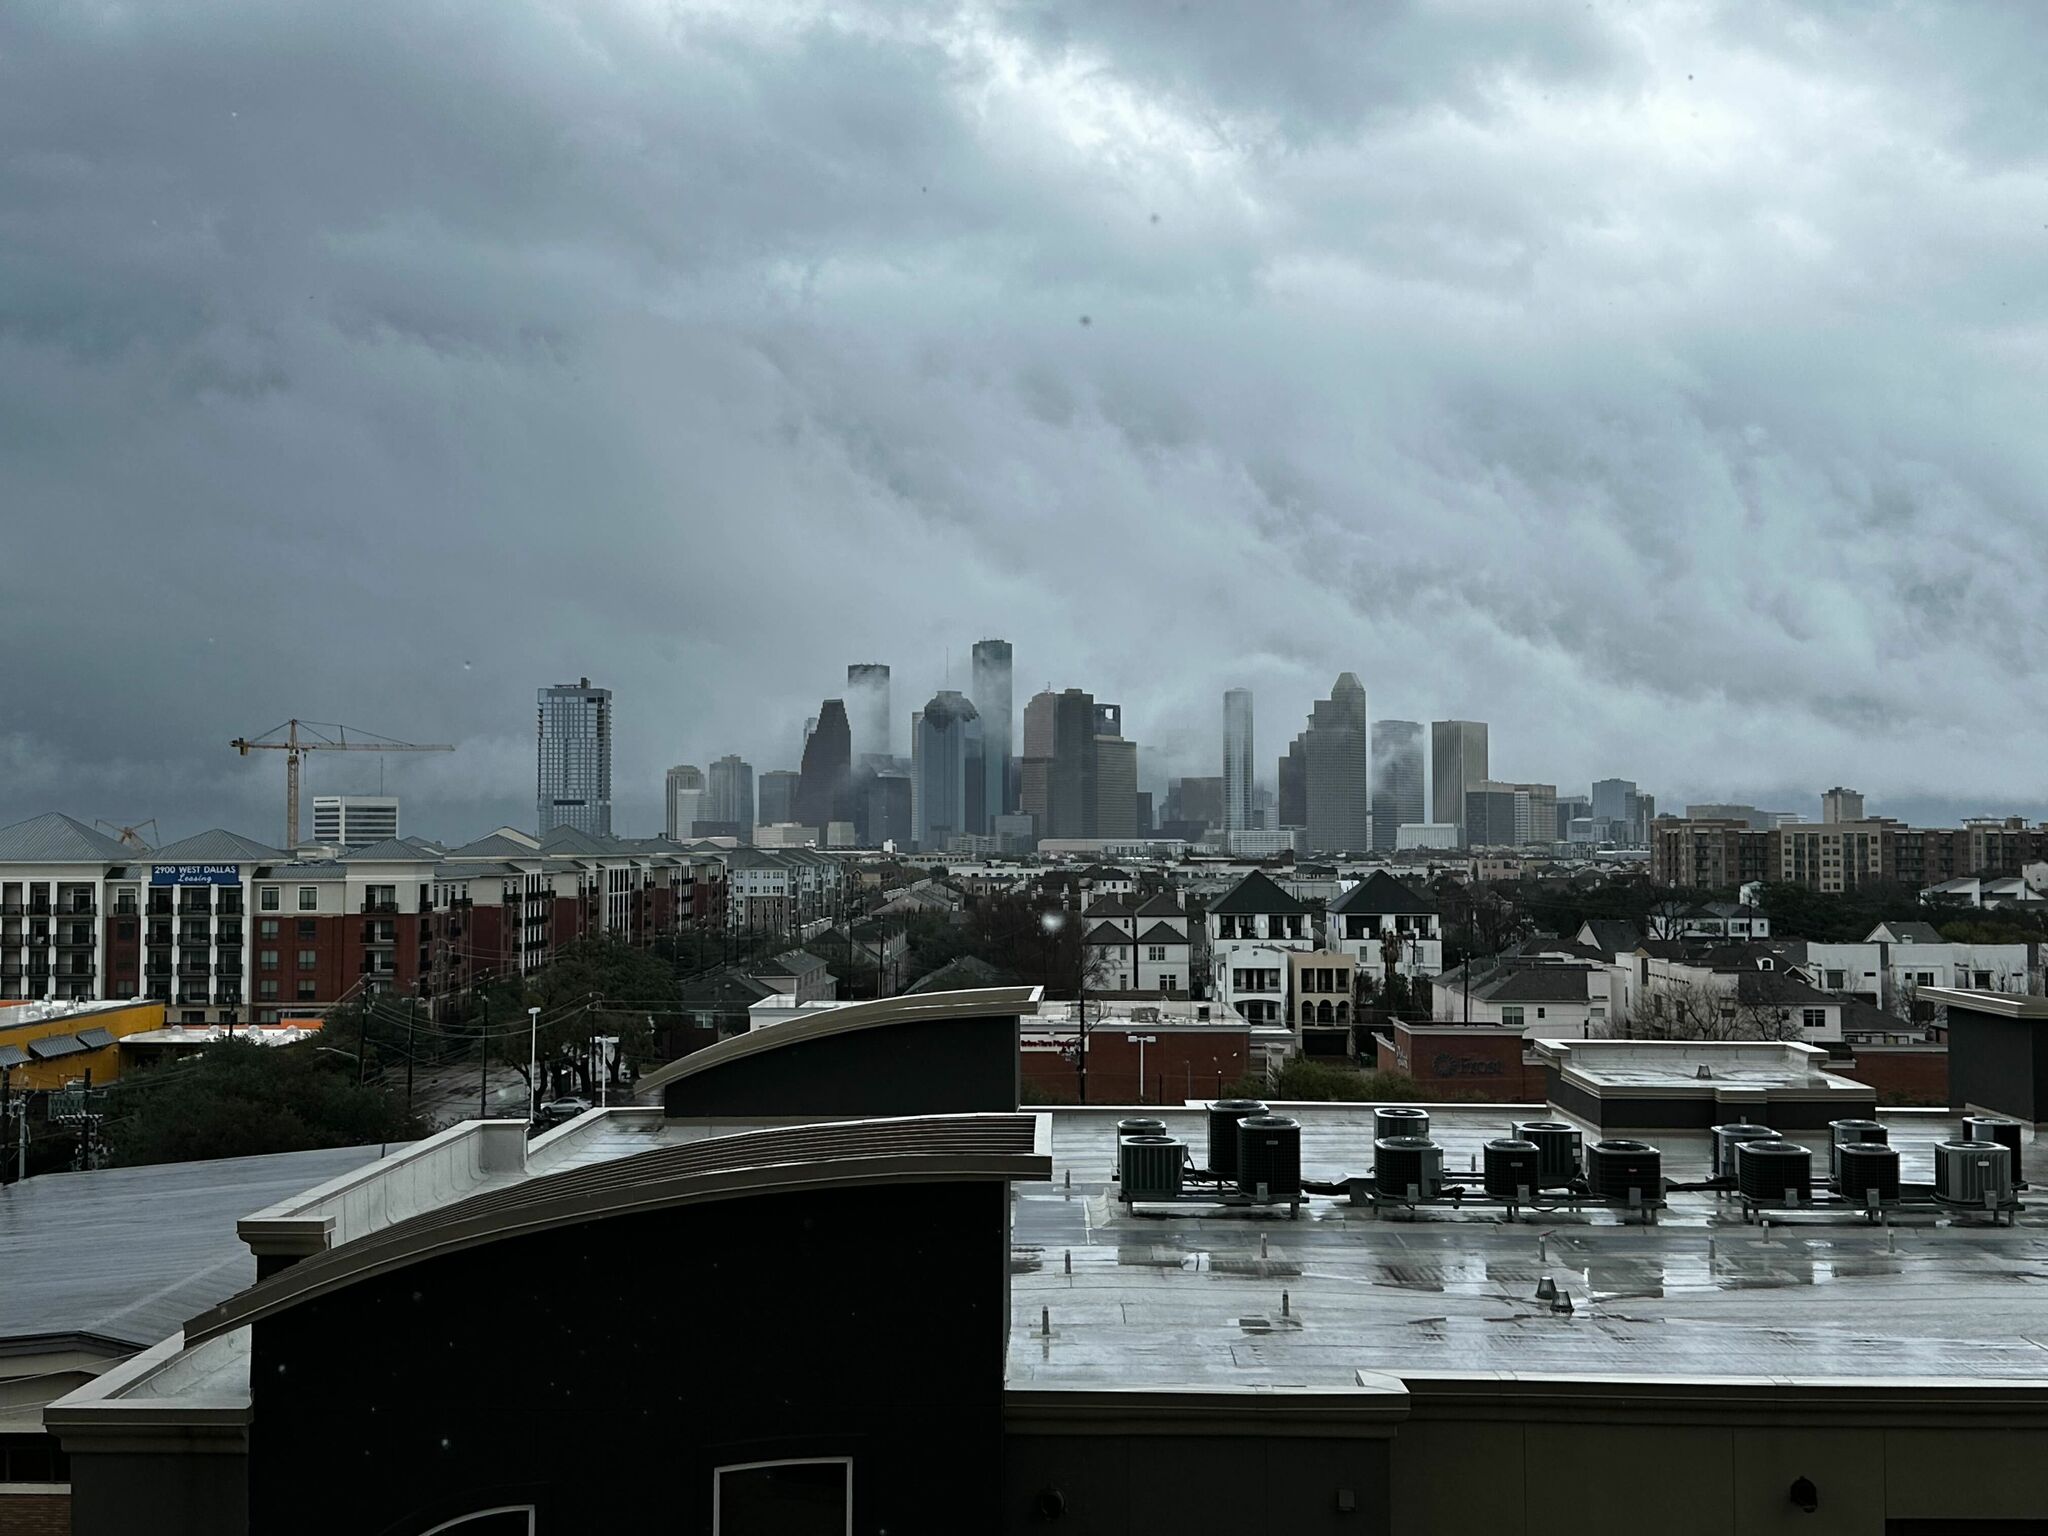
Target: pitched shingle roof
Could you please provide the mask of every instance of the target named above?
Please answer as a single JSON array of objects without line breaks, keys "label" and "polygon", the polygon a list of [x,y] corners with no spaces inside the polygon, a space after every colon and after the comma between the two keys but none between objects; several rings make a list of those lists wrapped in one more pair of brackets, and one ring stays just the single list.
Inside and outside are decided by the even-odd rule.
[{"label": "pitched shingle roof", "polygon": [[1584,925],[1591,933],[1594,946],[1609,956],[1632,951],[1642,938],[1634,924],[1620,919],[1591,919]]},{"label": "pitched shingle roof", "polygon": [[1435,902],[1421,895],[1384,870],[1376,870],[1364,880],[1349,889],[1331,905],[1330,912],[1338,914],[1419,915],[1434,914],[1438,909]]},{"label": "pitched shingle roof", "polygon": [[150,859],[158,863],[210,863],[281,862],[290,858],[286,852],[231,831],[215,828],[155,850]]},{"label": "pitched shingle roof", "polygon": [[1262,914],[1307,915],[1311,910],[1308,905],[1288,893],[1263,872],[1255,870],[1249,873],[1208,910],[1214,915],[1247,915]]},{"label": "pitched shingle roof", "polygon": [[1114,895],[1105,895],[1090,903],[1082,916],[1087,917],[1131,916],[1131,909]]},{"label": "pitched shingle roof", "polygon": [[1087,933],[1085,943],[1092,945],[1124,945],[1132,942],[1131,936],[1109,923],[1099,923]]},{"label": "pitched shingle roof", "polygon": [[498,859],[532,857],[537,850],[500,833],[493,833],[485,837],[448,851],[448,857],[455,859]]},{"label": "pitched shingle roof", "polygon": [[1474,994],[1496,1002],[1587,1001],[1589,996],[1589,977],[1598,974],[1585,968],[1561,966],[1518,968],[1495,980],[1473,988]]},{"label": "pitched shingle roof", "polygon": [[1159,892],[1137,907],[1134,915],[1144,917],[1186,916],[1185,911],[1176,897],[1167,892]]},{"label": "pitched shingle roof", "polygon": [[1137,942],[1152,944],[1187,944],[1191,942],[1187,936],[1163,923],[1155,923],[1152,927],[1140,935]]},{"label": "pitched shingle roof", "polygon": [[1873,941],[1880,930],[1889,933],[1893,942],[1923,944],[1938,944],[1943,942],[1940,933],[1931,923],[1916,920],[1887,922],[1879,925],[1865,941]]},{"label": "pitched shingle roof", "polygon": [[47,813],[0,829],[0,862],[75,863],[125,862],[136,858],[136,851],[62,813]]},{"label": "pitched shingle roof", "polygon": [[344,862],[354,863],[399,862],[435,862],[440,855],[419,849],[409,842],[398,839],[389,839],[352,850],[343,855]]}]

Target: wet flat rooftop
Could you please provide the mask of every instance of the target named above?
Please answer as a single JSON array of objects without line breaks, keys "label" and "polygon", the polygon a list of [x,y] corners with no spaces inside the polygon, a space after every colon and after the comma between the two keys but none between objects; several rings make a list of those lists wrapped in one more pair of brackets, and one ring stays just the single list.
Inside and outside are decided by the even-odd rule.
[{"label": "wet flat rooftop", "polygon": [[[1852,1216],[1803,1213],[1747,1225],[1737,1203],[1709,1192],[1675,1192],[1653,1226],[1609,1208],[1527,1213],[1510,1225],[1497,1206],[1380,1213],[1337,1197],[1311,1197],[1292,1221],[1284,1207],[1232,1209],[1213,1204],[1124,1207],[1111,1180],[1117,1111],[1053,1112],[1054,1181],[1016,1186],[1009,1369],[1012,1389],[1348,1387],[1359,1372],[1556,1373],[1698,1377],[2048,1379],[2048,1191],[2010,1227],[1915,1210],[1894,1214],[1888,1230]],[[1371,1112],[1364,1106],[1310,1105],[1282,1109],[1302,1120],[1304,1178],[1324,1182],[1365,1173],[1371,1162]],[[1549,1118],[1542,1109],[1435,1108],[1431,1128],[1455,1180],[1512,1118]],[[1883,1113],[1907,1183],[1931,1182],[1934,1142],[1960,1134],[1958,1120],[1940,1114]],[[1657,1138],[1668,1179],[1705,1178],[1709,1137],[1680,1131]],[[1157,1115],[1205,1161],[1205,1122],[1200,1110],[1122,1110]],[[1545,1276],[1573,1301],[1568,1316],[1534,1295]],[[1791,1136],[1816,1150],[1816,1175],[1825,1174],[1825,1134]]]}]

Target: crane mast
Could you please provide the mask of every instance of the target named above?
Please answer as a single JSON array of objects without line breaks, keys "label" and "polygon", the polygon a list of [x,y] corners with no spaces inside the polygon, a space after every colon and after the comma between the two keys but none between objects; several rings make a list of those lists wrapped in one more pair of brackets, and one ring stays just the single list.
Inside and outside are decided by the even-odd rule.
[{"label": "crane mast", "polygon": [[253,750],[274,750],[286,753],[286,849],[293,852],[298,847],[300,827],[300,767],[304,754],[314,751],[413,752],[453,752],[453,744],[423,744],[399,741],[356,730],[353,741],[348,726],[303,721],[295,717],[255,738],[236,738],[229,744],[245,757]]}]

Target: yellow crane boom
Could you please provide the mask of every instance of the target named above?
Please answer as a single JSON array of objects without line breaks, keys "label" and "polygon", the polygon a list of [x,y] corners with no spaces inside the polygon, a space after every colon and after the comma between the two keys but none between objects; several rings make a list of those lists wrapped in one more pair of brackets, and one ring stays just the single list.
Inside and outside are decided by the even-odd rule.
[{"label": "yellow crane boom", "polygon": [[351,740],[348,726],[303,721],[294,718],[255,738],[235,738],[230,744],[244,757],[254,750],[276,750],[286,752],[287,788],[287,851],[295,850],[299,843],[300,765],[302,754],[315,750],[393,752],[453,752],[452,744],[420,744],[394,740],[357,730]]}]

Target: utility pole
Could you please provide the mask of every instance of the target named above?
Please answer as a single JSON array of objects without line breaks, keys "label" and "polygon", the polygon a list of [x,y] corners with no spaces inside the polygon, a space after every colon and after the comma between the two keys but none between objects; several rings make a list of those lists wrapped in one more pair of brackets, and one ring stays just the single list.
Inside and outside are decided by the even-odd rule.
[{"label": "utility pole", "polygon": [[488,1118],[488,1059],[490,1027],[488,990],[481,997],[481,1020],[479,1040],[479,1120]]},{"label": "utility pole", "polygon": [[414,1072],[414,1034],[416,1022],[417,992],[409,1001],[407,1044],[406,1114],[409,1120],[413,1109]]},{"label": "utility pole", "polygon": [[360,1009],[358,1017],[358,1044],[357,1057],[358,1067],[357,1086],[363,1086],[365,1078],[367,1018],[372,994],[367,993],[360,1001]]}]

